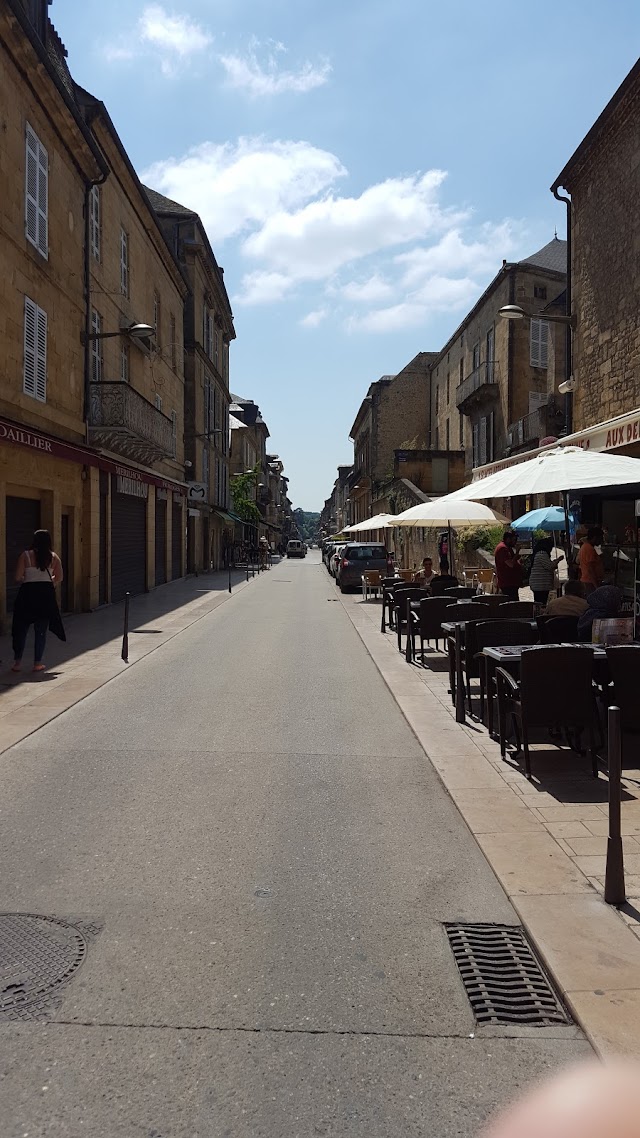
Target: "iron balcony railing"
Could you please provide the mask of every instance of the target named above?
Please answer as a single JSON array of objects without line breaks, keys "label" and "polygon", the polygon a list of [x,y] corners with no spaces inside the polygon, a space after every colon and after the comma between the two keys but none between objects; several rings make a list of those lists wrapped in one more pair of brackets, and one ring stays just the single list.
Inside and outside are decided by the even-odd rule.
[{"label": "iron balcony railing", "polygon": [[165,415],[127,383],[116,381],[90,383],[89,432],[92,443],[142,462],[148,463],[173,456],[175,451],[174,430],[172,420]]},{"label": "iron balcony railing", "polygon": [[496,393],[499,380],[499,367],[496,361],[490,360],[478,365],[456,389],[456,404],[458,408],[462,408],[469,398],[477,393],[486,386],[492,387],[494,384]]},{"label": "iron balcony railing", "polygon": [[508,444],[511,448],[538,443],[542,438],[554,436],[558,436],[564,424],[564,414],[562,409],[551,399],[547,404],[541,406],[520,419],[508,428]]}]

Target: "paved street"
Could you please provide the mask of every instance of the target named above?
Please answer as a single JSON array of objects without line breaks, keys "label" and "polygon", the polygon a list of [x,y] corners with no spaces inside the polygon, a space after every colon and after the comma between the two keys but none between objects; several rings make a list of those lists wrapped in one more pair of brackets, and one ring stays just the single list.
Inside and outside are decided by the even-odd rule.
[{"label": "paved street", "polygon": [[377,671],[314,550],[304,561],[285,561],[0,757],[0,910],[45,914],[103,925],[49,1023],[0,1024],[0,1132],[7,1137],[174,1138],[291,1138],[321,1135],[379,1138],[475,1135],[488,1114],[537,1075],[590,1051],[576,1029],[477,1029],[443,931],[443,921],[519,922],[484,857]]}]

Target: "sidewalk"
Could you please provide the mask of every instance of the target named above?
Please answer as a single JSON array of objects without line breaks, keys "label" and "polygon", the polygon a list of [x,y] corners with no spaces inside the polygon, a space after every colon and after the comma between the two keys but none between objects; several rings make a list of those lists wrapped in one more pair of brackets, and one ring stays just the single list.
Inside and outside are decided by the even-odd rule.
[{"label": "sidewalk", "polygon": [[457,724],[448,689],[448,671],[445,653],[425,652],[427,667],[408,665],[398,649],[395,633],[380,634],[380,605],[350,594],[339,598],[399,706],[471,830],[586,1034],[600,1054],[624,1054],[640,1058],[640,770],[623,770],[622,828],[628,903],[619,911],[603,903],[608,820],[608,784],[605,778],[592,779],[586,758],[544,747],[533,749],[534,781],[528,781],[515,761],[502,762],[499,748],[479,722],[468,718],[465,726]]},{"label": "sidewalk", "polygon": [[48,671],[35,675],[31,674],[32,630],[28,641],[23,673],[15,674],[10,671],[12,656],[10,634],[0,638],[0,754],[137,662],[250,584],[244,571],[232,570],[232,595],[228,591],[228,573],[224,571],[180,579],[130,599],[129,663],[121,659],[124,601],[87,614],[75,614],[65,618],[66,644],[49,634],[45,655]]}]

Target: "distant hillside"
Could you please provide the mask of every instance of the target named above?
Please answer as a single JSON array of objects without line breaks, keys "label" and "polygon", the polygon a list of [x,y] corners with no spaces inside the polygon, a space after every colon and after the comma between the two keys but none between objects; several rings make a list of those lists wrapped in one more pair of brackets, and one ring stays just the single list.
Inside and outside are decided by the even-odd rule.
[{"label": "distant hillside", "polygon": [[303,540],[309,540],[314,538],[318,530],[320,516],[319,512],[304,511],[300,509],[295,509],[293,516],[297,527]]}]

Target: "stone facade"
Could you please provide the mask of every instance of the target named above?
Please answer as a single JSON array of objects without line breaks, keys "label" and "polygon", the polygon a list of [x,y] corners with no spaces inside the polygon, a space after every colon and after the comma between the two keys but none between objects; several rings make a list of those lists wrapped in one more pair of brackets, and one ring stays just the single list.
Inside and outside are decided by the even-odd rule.
[{"label": "stone facade", "polygon": [[573,398],[575,431],[580,430],[640,407],[640,62],[632,70],[555,183],[570,192],[571,202],[573,310],[577,321],[573,344],[573,370],[576,386]]},{"label": "stone facade", "polygon": [[[512,450],[537,446],[540,436],[559,432],[564,418],[555,411],[561,402],[556,395],[556,383],[564,374],[564,328],[545,322],[545,354],[539,349],[540,322],[537,316],[564,295],[566,273],[550,266],[563,263],[566,245],[557,239],[521,263],[503,263],[502,268],[435,359],[431,368],[431,425],[430,446],[435,450],[464,449],[468,476],[473,468],[503,457]],[[517,304],[525,313],[524,318],[514,322],[498,317],[499,309],[508,304]],[[549,408],[541,415],[535,414],[543,404]]]}]

